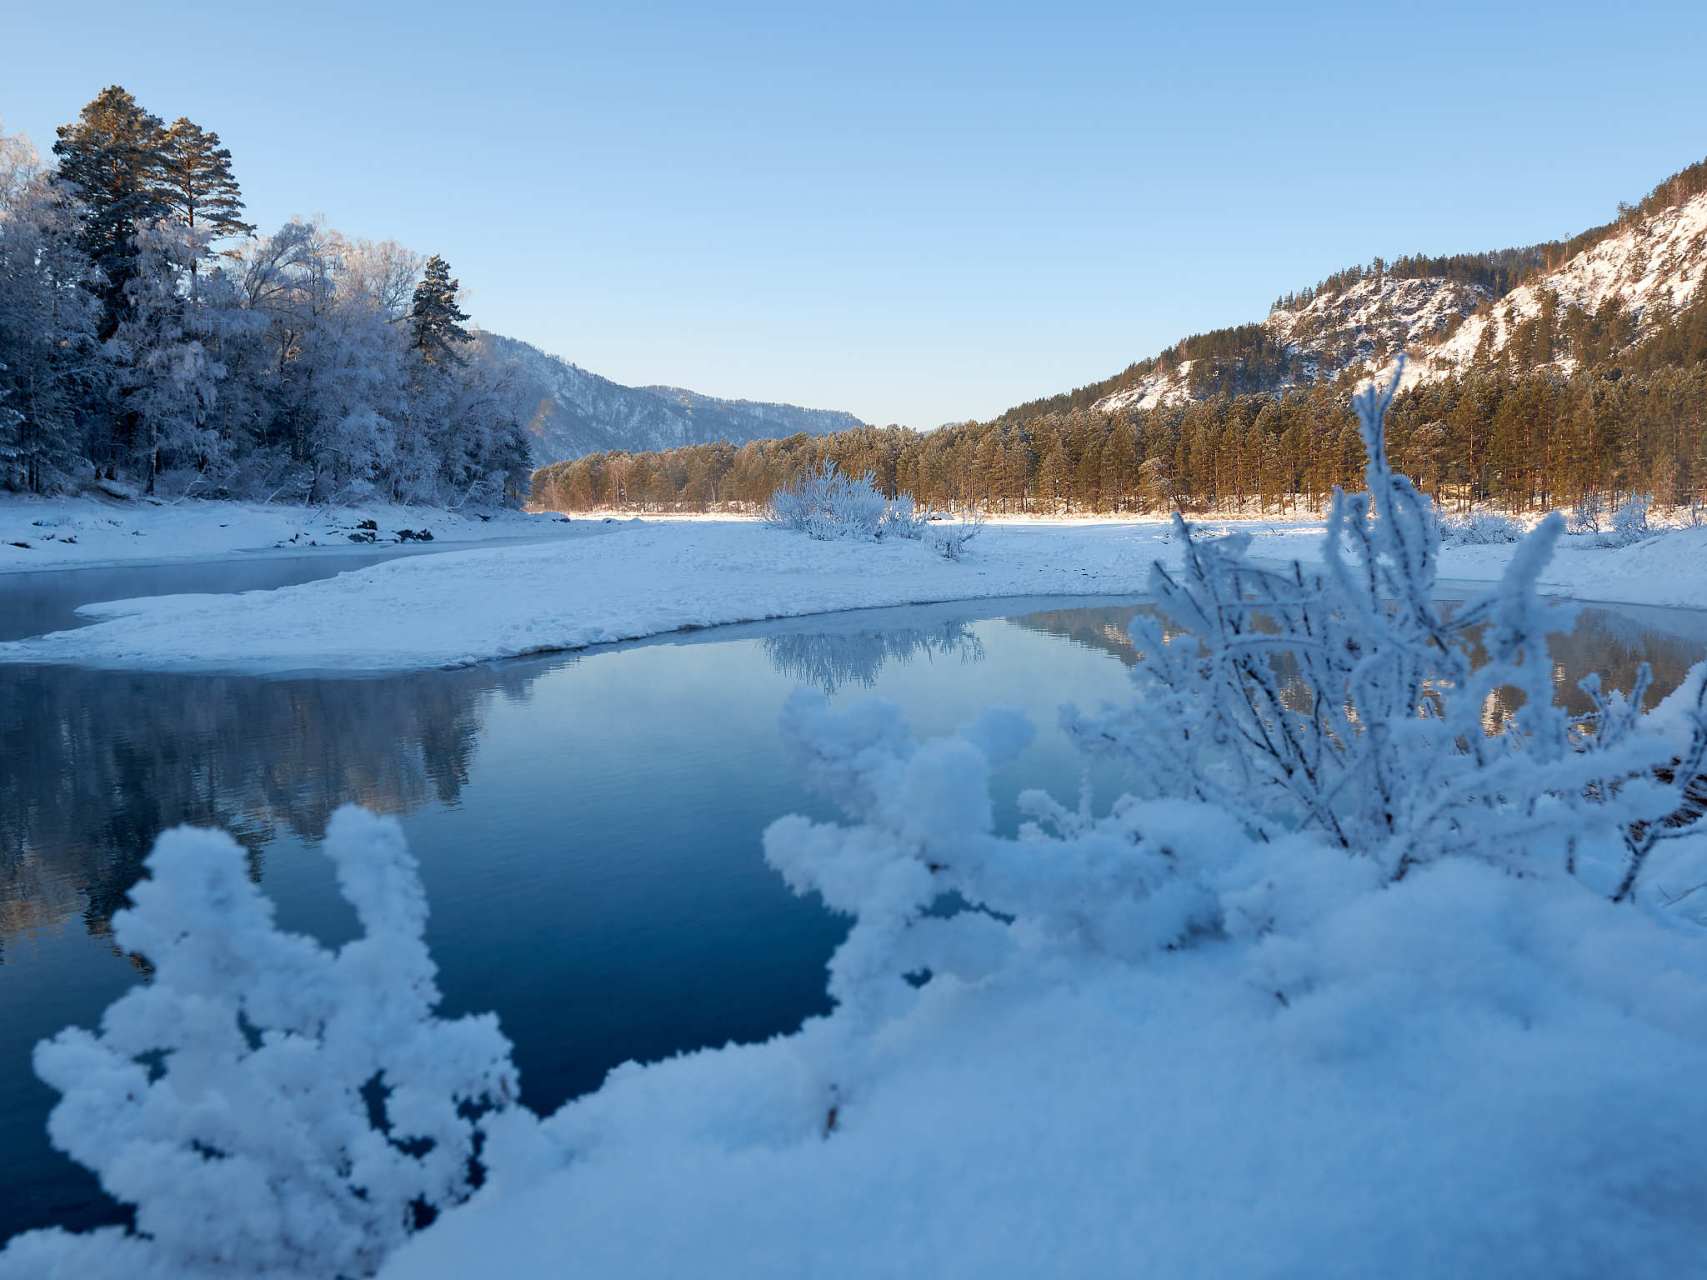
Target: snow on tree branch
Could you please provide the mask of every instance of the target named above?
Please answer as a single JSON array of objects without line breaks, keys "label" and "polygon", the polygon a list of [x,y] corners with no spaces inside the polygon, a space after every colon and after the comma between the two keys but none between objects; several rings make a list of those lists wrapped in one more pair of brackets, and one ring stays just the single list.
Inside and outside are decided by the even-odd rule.
[{"label": "snow on tree branch", "polygon": [[1547,518],[1524,539],[1497,588],[1458,609],[1437,600],[1438,526],[1426,498],[1387,462],[1384,430],[1397,376],[1355,399],[1368,459],[1364,493],[1336,492],[1327,525],[1323,571],[1265,565],[1250,559],[1248,535],[1205,540],[1175,517],[1185,556],[1177,574],[1155,565],[1150,584],[1161,618],[1135,621],[1140,701],[1130,707],[1069,716],[1069,726],[1087,750],[1131,760],[1144,794],[1191,796],[1237,814],[1260,839],[1310,829],[1357,855],[1372,857],[1393,877],[1446,853],[1470,853],[1515,869],[1544,863],[1575,868],[1585,821],[1623,830],[1660,817],[1644,786],[1672,749],[1647,737],[1634,717],[1572,723],[1554,703],[1546,636],[1569,625],[1570,610],[1541,600],[1536,583],[1563,529],[1559,516]]}]

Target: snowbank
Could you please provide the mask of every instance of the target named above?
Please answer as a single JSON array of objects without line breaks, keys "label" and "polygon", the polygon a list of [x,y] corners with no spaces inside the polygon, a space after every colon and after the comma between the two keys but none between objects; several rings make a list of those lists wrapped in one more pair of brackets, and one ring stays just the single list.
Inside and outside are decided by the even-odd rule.
[{"label": "snowbank", "polygon": [[[93,497],[45,498],[0,495],[0,574],[48,569],[217,558],[240,553],[259,554],[364,549],[398,542],[398,530],[431,531],[435,545],[551,537],[588,523],[563,524],[554,516],[505,511],[489,513],[489,518],[429,507],[377,503],[354,507],[307,507],[283,504],[201,500],[157,503],[143,498],[125,501]],[[376,523],[375,544],[351,542],[363,519]]]},{"label": "snowbank", "polygon": [[[942,988],[886,1033],[865,1088],[844,1100],[828,1138],[812,1050],[830,1028],[813,1023],[800,1036],[624,1069],[546,1123],[567,1157],[556,1171],[501,1181],[406,1246],[381,1274],[389,1280],[443,1280],[495,1271],[514,1276],[961,1276],[1670,1277],[1692,1274],[1707,1243],[1707,1174],[1690,1137],[1707,1117],[1699,1073],[1707,1064],[1707,997],[1696,939],[1664,936],[1648,920],[1563,886],[1535,887],[1478,866],[1448,864],[1378,895],[1361,895],[1311,929],[1250,948],[1206,947],[1167,953],[1146,966],[1089,965],[1068,977]],[[1311,988],[1280,1003],[1272,970],[1311,957]]]},{"label": "snowbank", "polygon": [[[639,638],[680,629],[857,608],[1006,596],[1133,595],[1143,592],[1150,562],[1172,563],[1179,552],[1163,522],[991,522],[961,563],[949,563],[920,542],[820,542],[750,520],[658,520],[544,526],[546,540],[393,561],[314,583],[240,595],[175,596],[102,603],[82,610],[102,623],[0,647],[0,662],[37,661],[157,669],[374,671],[451,665]],[[1544,573],[1542,589],[1582,599],[1707,608],[1707,530],[1682,530],[1622,549],[1583,546],[1569,537]],[[1322,524],[1228,525],[1254,534],[1253,554],[1265,561],[1320,559]],[[1440,561],[1443,579],[1490,583],[1504,573],[1513,545],[1447,547]],[[266,519],[282,520],[279,508],[241,508],[257,519],[222,530],[211,547],[257,545]],[[148,538],[186,554],[208,532],[205,524],[151,527]],[[512,524],[479,525],[467,533],[532,534],[550,517],[515,517]],[[611,536],[554,537],[596,530]],[[418,525],[427,513],[404,508]]]}]

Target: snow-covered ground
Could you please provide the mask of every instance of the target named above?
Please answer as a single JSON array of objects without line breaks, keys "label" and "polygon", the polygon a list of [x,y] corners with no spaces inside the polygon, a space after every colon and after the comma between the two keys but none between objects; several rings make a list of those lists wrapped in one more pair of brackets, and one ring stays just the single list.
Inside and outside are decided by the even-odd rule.
[{"label": "snow-covered ground", "polygon": [[[1707,759],[1707,666],[1639,721],[1611,701],[1580,751],[1576,722],[1549,712],[1532,554],[1505,585],[1486,665],[1474,680],[1423,577],[1348,575],[1260,638],[1313,674],[1318,700],[1300,716],[1249,666],[1249,630],[1206,627],[1214,662],[1151,637],[1130,706],[1065,718],[1087,752],[1128,762],[1133,790],[1101,814],[1031,791],[1018,835],[997,831],[990,789],[1033,733],[1019,713],[994,707],[945,737],[915,740],[896,706],[795,693],[780,726],[805,778],[847,821],[781,816],[764,832],[763,857],[790,887],[855,920],[828,968],[834,1011],[788,1036],[616,1069],[597,1092],[537,1118],[492,1019],[439,1020],[421,885],[397,823],[344,810],[325,842],[364,934],[335,952],[279,932],[237,842],[184,829],[163,835],[113,939],[158,961],[154,979],[110,1007],[98,1035],[71,1029],[38,1050],[37,1069],[63,1096],[49,1133],[137,1210],[138,1235],[30,1233],[0,1252],[0,1278],[378,1274],[396,1280],[470,1276],[1347,1276],[1679,1277],[1698,1273],[1706,1250],[1707,970],[1701,962],[1707,846],[1685,792]],[[102,605],[99,626],[6,647],[0,656],[164,665],[381,666],[459,660],[771,614],[966,596],[1137,591],[1149,561],[1179,555],[1159,525],[994,526],[958,564],[915,542],[818,542],[756,523],[606,525],[607,535],[398,561],[279,591]],[[1631,548],[1566,549],[1547,571],[1554,586],[1663,603],[1701,603],[1707,531],[1679,531]],[[1218,552],[1167,593],[1187,617],[1217,617],[1258,568]],[[1394,567],[1434,529],[1420,498],[1372,526]],[[1503,574],[1514,547],[1449,551],[1442,574],[1471,582]],[[1473,753],[1491,688],[1521,690],[1525,709]],[[1263,533],[1270,560],[1318,554],[1316,529]],[[483,1185],[464,1202],[474,1113],[481,1106]],[[406,1205],[444,1206],[436,1223],[402,1243]],[[375,1130],[364,1085],[381,1075],[388,1130]]]},{"label": "snow-covered ground", "polygon": [[[241,595],[182,595],[96,603],[83,609],[97,624],[0,646],[0,659],[162,669],[371,671],[451,665],[633,639],[686,628],[866,607],[1005,596],[1136,594],[1144,590],[1151,561],[1176,561],[1179,550],[1162,522],[994,522],[974,541],[966,560],[948,562],[922,542],[817,541],[751,520],[658,520],[560,525],[543,518],[518,517],[465,531],[530,533],[542,525],[549,540],[465,550],[382,563],[315,582]],[[1624,550],[1588,546],[1569,538],[1542,578],[1549,590],[1581,599],[1707,608],[1707,530],[1676,530]],[[1254,535],[1253,554],[1272,560],[1319,557],[1322,525],[1314,522],[1229,524]],[[1493,581],[1503,572],[1513,545],[1453,547],[1443,553],[1441,577],[1466,582]],[[196,532],[167,526],[146,535],[190,555]],[[255,542],[256,525],[213,541],[206,554]]]},{"label": "snow-covered ground", "polygon": [[[477,543],[558,537],[570,528],[553,515],[510,512],[467,514],[436,508],[379,503],[348,507],[305,507],[299,505],[197,500],[158,502],[143,498],[124,500],[96,497],[40,498],[0,495],[0,574],[50,569],[210,559],[238,555],[329,553],[398,543],[398,531],[431,532],[434,545]],[[351,540],[364,519],[377,524],[373,544]]]},{"label": "snow-covered ground", "polygon": [[[1541,892],[1480,866],[1441,866],[1387,893],[1360,895],[1307,930],[1284,930],[1258,945],[1189,946],[1138,965],[1084,962],[1077,970],[944,986],[884,1033],[826,1135],[825,1072],[834,1019],[787,1038],[622,1069],[545,1123],[556,1156],[539,1174],[518,1170],[408,1244],[381,1274],[389,1280],[450,1280],[495,1268],[510,1276],[900,1276],[1413,1277],[1676,1277],[1695,1273],[1706,1241],[1707,1169],[1691,1150],[1690,1132],[1707,1118],[1702,1091],[1683,1087],[1687,1062],[1707,1067],[1696,939],[1656,937],[1648,921],[1571,890]],[[1276,972],[1303,978],[1307,989],[1278,1000]]]}]

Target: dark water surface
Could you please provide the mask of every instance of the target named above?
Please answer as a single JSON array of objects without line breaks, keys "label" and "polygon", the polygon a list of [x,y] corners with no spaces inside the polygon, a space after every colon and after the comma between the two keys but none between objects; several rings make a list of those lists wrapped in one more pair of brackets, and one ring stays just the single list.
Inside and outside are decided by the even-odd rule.
[{"label": "dark water surface", "polygon": [[[794,898],[761,860],[760,833],[785,812],[834,816],[804,791],[775,729],[784,698],[802,682],[844,699],[874,693],[901,703],[918,732],[945,733],[998,703],[1028,711],[1040,731],[1035,745],[997,776],[997,820],[1011,829],[1018,790],[1041,785],[1070,800],[1082,765],[1055,724],[1059,704],[1126,697],[1130,604],[1029,600],[879,610],[732,628],[544,660],[363,679],[289,679],[0,667],[0,1239],[31,1226],[112,1220],[92,1178],[50,1149],[43,1125],[55,1097],[29,1070],[32,1044],[68,1024],[89,1025],[140,973],[112,944],[109,927],[159,830],[184,822],[228,828],[247,849],[284,925],[338,943],[355,927],[315,846],[336,806],[352,800],[401,817],[433,904],[429,933],[448,1013],[494,1009],[515,1045],[526,1101],[543,1112],[591,1088],[620,1062],[786,1032],[825,1009],[824,964],[846,927],[815,903]],[[1563,688],[1591,669],[1626,689],[1640,660],[1652,662],[1662,695],[1707,651],[1707,616],[1676,611],[1590,610],[1553,648]],[[282,584],[279,563],[128,571],[79,601],[75,573],[0,579],[0,626],[61,625],[72,603],[154,591],[235,590]],[[1120,781],[1110,773],[1092,780],[1105,799]],[[304,576],[358,567],[346,558]]]}]

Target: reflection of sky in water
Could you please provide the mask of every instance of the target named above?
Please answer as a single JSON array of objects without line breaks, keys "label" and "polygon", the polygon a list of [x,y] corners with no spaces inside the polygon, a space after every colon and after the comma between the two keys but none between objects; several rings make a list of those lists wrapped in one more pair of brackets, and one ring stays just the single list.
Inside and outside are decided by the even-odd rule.
[{"label": "reflection of sky in water", "polygon": [[[185,820],[237,831],[285,924],[337,942],[354,928],[323,861],[310,851],[332,809],[351,798],[403,817],[433,905],[429,933],[450,1012],[494,1008],[515,1042],[527,1100],[548,1111],[623,1060],[776,1033],[825,1008],[823,965],[844,927],[812,902],[795,899],[761,860],[759,834],[785,812],[833,816],[802,790],[775,730],[784,699],[804,680],[843,700],[874,694],[899,702],[920,734],[948,733],[992,704],[1019,708],[1034,720],[1039,740],[996,778],[998,822],[1012,828],[1017,790],[1038,784],[1071,802],[1083,767],[1057,726],[1058,707],[1127,697],[1129,606],[1034,600],[922,606],[727,628],[562,658],[367,679],[279,679],[11,668],[0,682],[0,1143],[0,1238],[22,1227],[98,1217],[94,1184],[48,1148],[42,1126],[54,1096],[28,1072],[32,1043],[69,1022],[88,1024],[139,973],[112,949],[105,932],[157,831]],[[1598,665],[1621,683],[1645,657],[1663,693],[1707,647],[1707,623],[1683,614],[1640,620],[1596,610],[1553,653],[1572,678]],[[1106,763],[1095,789],[1106,801],[1120,782]]]}]

